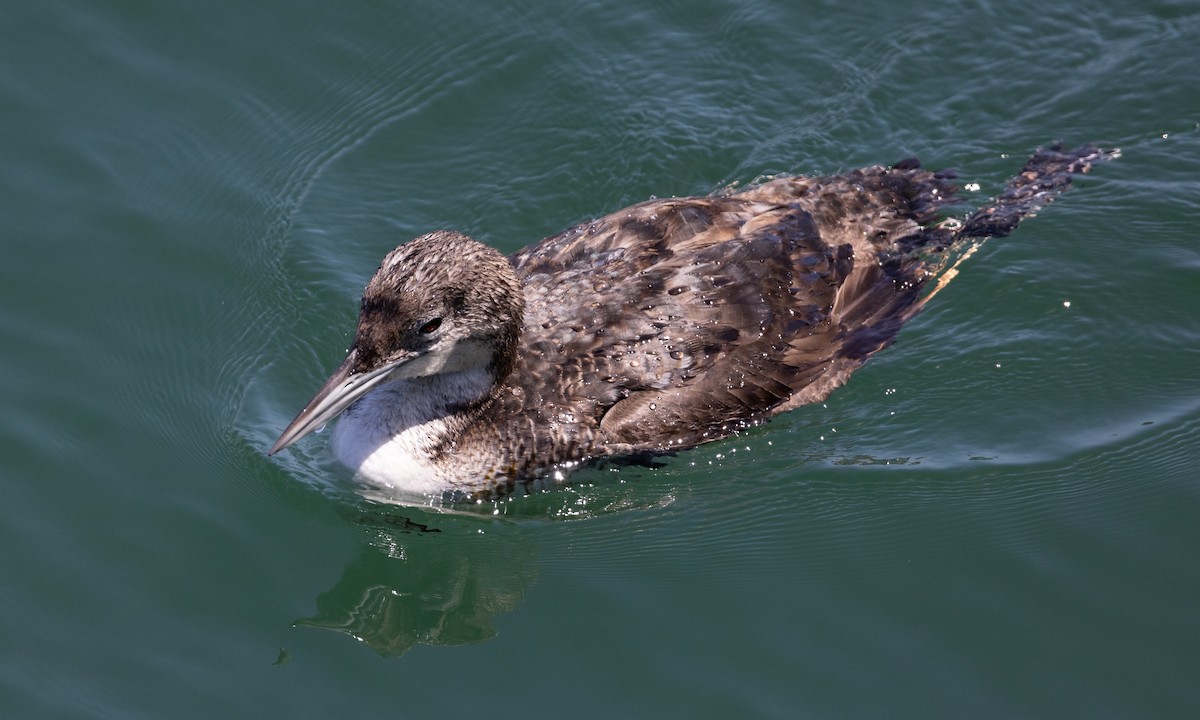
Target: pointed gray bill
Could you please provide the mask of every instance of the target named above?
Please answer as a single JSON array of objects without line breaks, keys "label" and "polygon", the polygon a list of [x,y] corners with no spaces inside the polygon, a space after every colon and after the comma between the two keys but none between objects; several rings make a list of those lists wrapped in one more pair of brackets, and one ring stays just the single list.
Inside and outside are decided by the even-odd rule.
[{"label": "pointed gray bill", "polygon": [[335,418],[343,411],[373,388],[387,380],[399,363],[390,363],[371,371],[356,374],[352,370],[357,358],[357,351],[352,349],[347,357],[288,426],[267,454],[274,455]]}]

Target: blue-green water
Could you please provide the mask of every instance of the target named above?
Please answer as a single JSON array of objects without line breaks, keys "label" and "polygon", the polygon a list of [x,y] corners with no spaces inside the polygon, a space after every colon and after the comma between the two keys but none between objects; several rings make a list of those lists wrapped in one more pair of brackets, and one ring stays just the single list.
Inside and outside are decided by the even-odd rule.
[{"label": "blue-green water", "polygon": [[[609,2],[233,3],[7,2],[0,17],[0,470],[0,715],[13,718],[510,717],[1189,717],[1200,710],[1200,128],[1200,5],[1194,2],[958,3]],[[573,486],[458,515],[378,506],[362,498],[317,437],[272,460],[263,453],[346,349],[361,288],[387,249],[430,228],[458,228],[509,252],[566,226],[653,195],[692,194],[773,172],[828,172],[916,155],[994,193],[1036,145],[1056,138],[1107,143],[1124,151],[1009,238],[989,243],[916,322],[824,405],[802,409],[740,438],[671,457],[664,467],[585,471]]]}]

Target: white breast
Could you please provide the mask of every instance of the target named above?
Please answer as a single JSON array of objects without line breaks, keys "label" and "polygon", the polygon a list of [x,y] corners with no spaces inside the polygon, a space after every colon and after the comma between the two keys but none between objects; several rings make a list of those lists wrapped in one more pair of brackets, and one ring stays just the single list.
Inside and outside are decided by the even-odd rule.
[{"label": "white breast", "polygon": [[366,482],[405,494],[439,496],[455,487],[453,480],[432,458],[432,451],[440,446],[450,431],[449,408],[467,399],[479,397],[491,380],[484,370],[473,370],[391,382],[370,392],[345,412],[337,422],[331,435],[331,448],[335,457]]}]

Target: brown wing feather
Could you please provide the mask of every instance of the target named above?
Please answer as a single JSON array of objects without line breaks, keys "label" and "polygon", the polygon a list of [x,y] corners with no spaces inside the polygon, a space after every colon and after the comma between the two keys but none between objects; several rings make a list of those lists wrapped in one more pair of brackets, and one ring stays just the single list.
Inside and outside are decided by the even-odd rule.
[{"label": "brown wing feather", "polygon": [[511,259],[524,288],[527,312],[514,370],[482,411],[490,417],[467,427],[459,447],[504,451],[502,473],[511,478],[527,477],[561,462],[634,452],[670,450],[717,439],[783,411],[823,399],[876,351],[886,346],[931,293],[922,293],[925,282],[938,275],[949,249],[968,239],[1008,233],[1026,215],[1051,201],[1070,184],[1070,177],[1114,153],[1089,146],[1065,151],[1058,145],[1038,151],[1000,197],[974,213],[957,233],[936,224],[940,208],[955,201],[951,175],[922,171],[915,161],[818,178],[780,178],[746,190],[705,197],[649,201],[574,228],[515,254]]},{"label": "brown wing feather", "polygon": [[527,353],[518,364],[519,386],[537,388],[536,398],[525,398],[523,415],[535,422],[553,424],[556,412],[587,415],[588,431],[574,425],[563,441],[602,445],[606,452],[663,449],[715,439],[788,408],[823,398],[872,352],[888,342],[899,327],[898,313],[912,304],[923,280],[910,246],[928,244],[913,237],[951,195],[949,184],[925,171],[873,168],[836,178],[782,178],[740,193],[709,197],[650,201],[570,230],[513,256],[530,307],[522,344]]}]

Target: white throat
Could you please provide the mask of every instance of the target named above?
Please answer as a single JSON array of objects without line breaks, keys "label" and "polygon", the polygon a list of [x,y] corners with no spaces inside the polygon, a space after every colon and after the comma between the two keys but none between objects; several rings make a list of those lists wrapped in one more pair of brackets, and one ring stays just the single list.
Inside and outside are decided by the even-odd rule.
[{"label": "white throat", "polygon": [[462,431],[464,419],[455,414],[458,408],[481,398],[490,391],[493,382],[492,373],[477,365],[469,369],[393,381],[372,390],[344,412],[335,425],[330,442],[335,457],[367,482],[407,494],[439,495],[448,487],[456,484],[435,461],[433,453],[450,435]]}]

